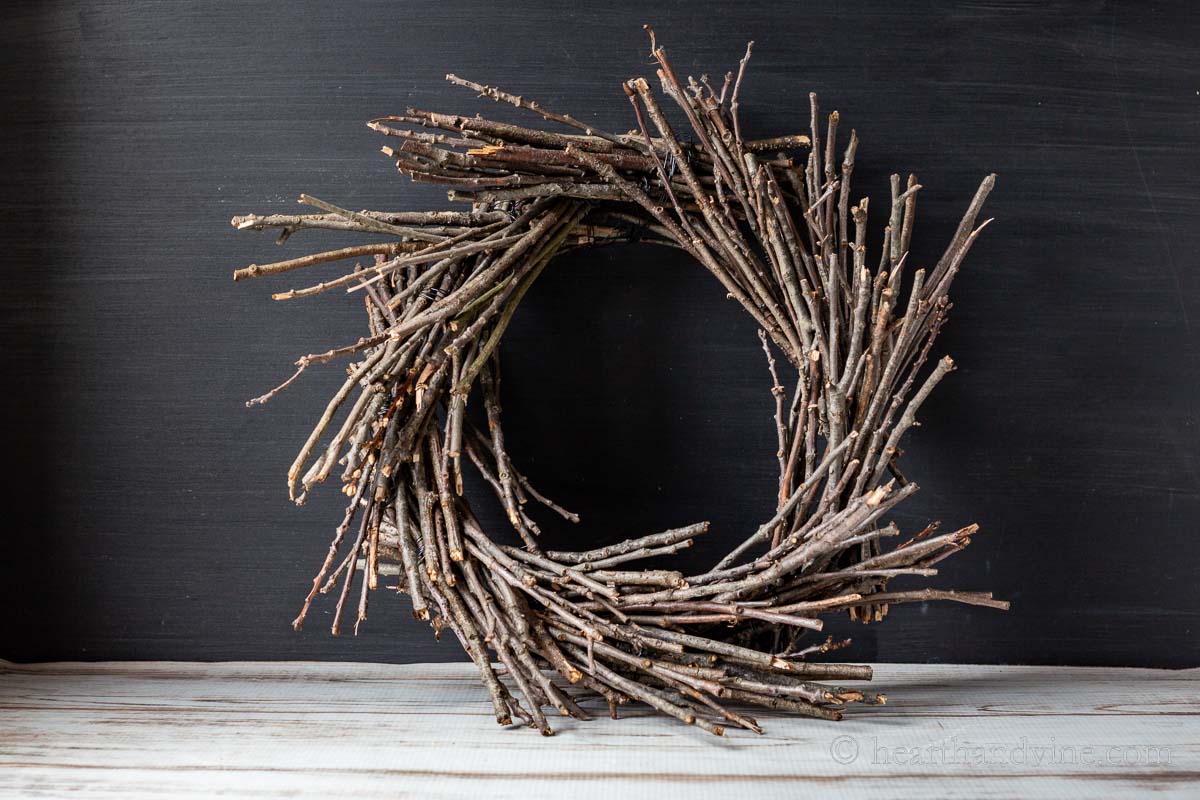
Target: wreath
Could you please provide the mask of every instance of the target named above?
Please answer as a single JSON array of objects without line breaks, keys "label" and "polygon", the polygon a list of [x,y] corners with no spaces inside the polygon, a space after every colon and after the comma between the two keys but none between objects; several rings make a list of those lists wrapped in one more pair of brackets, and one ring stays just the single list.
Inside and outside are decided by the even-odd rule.
[{"label": "wreath", "polygon": [[[868,199],[850,196],[859,138],[853,130],[839,152],[839,114],[821,119],[812,94],[810,134],[748,139],[739,122],[739,95],[752,47],[718,88],[707,78],[681,80],[650,32],[661,93],[681,111],[688,137],[681,136],[649,83],[640,77],[622,84],[638,127],[613,134],[525,98],[451,75],[449,82],[533,113],[562,131],[414,109],[368,123],[392,143],[382,149],[412,181],[442,185],[470,211],[354,212],[303,194],[299,201],[321,213],[234,217],[236,229],[280,229],[280,243],[302,228],[380,235],[378,241],[235,270],[234,280],[271,276],[333,262],[356,264],[343,275],[272,295],[286,301],[339,290],[362,297],[369,331],[356,342],[301,357],[291,378],[247,405],[263,404],[312,366],[349,356],[347,375],[287,471],[289,495],[297,503],[336,471],[349,502],[293,626],[298,630],[318,593],[337,595],[331,631],[338,634],[351,604],[356,632],[382,576],[395,576],[416,617],[453,632],[478,668],[500,725],[518,719],[550,736],[547,709],[584,720],[583,697],[602,696],[614,719],[619,705],[634,701],[718,735],[729,725],[760,732],[749,705],[836,721],[847,703],[883,704],[885,695],[836,684],[871,678],[871,667],[808,660],[849,643],[830,638],[805,644],[827,614],[843,612],[864,623],[881,620],[891,604],[939,599],[1007,609],[989,593],[888,589],[893,578],[934,575],[936,563],[967,546],[977,525],[940,533],[936,522],[894,547],[900,531],[885,515],[918,489],[898,468],[902,441],[931,391],[955,366],[947,356],[924,368],[951,306],[948,292],[983,224],[975,223],[995,176],[986,176],[942,257],[928,269],[907,265],[920,184],[894,175],[878,265],[867,264]],[[758,324],[771,382],[778,447],[778,499],[768,518],[707,571],[685,575],[663,561],[709,531],[703,522],[590,550],[543,551],[534,508],[577,522],[579,518],[541,494],[511,460],[501,414],[499,345],[522,300],[550,261],[573,249],[635,240],[679,249],[691,255]],[[468,461],[499,500],[513,532],[499,537],[485,529],[463,489]],[[790,392],[779,378],[778,353],[798,376]]]}]

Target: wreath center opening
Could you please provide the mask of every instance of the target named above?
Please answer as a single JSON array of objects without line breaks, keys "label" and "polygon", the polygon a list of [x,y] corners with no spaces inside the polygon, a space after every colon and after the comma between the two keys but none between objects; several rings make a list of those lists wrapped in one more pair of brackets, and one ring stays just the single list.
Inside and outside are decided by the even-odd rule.
[{"label": "wreath center opening", "polygon": [[769,378],[761,357],[754,321],[735,303],[728,301],[712,277],[685,252],[638,242],[561,253],[538,278],[508,328],[500,351],[504,376],[501,397],[511,456],[541,491],[582,517],[577,526],[555,515],[539,515],[543,546],[550,550],[599,548],[648,530],[662,530],[708,519],[713,531],[676,557],[675,569],[705,568],[721,556],[722,532],[753,530],[760,509],[773,503],[775,438],[769,419],[772,403]]}]

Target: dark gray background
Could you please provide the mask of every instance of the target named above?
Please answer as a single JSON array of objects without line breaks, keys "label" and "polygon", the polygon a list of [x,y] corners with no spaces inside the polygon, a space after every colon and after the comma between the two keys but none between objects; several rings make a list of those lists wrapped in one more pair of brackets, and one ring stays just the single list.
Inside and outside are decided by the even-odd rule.
[{"label": "dark gray background", "polygon": [[[942,345],[962,368],[939,388],[909,442],[906,471],[925,488],[896,518],[908,530],[935,516],[955,526],[978,520],[984,532],[935,579],[937,585],[991,590],[1014,601],[1010,614],[965,607],[899,607],[882,626],[854,627],[857,659],[1196,666],[1200,503],[1200,272],[1200,25],[1191,4],[1003,2],[870,4],[838,2],[705,4],[263,3],[19,3],[6,9],[2,30],[2,318],[5,544],[0,577],[0,657],[12,659],[460,659],[456,643],[436,643],[397,597],[378,594],[362,636],[329,638],[324,604],[301,635],[288,628],[341,507],[333,486],[302,510],[288,506],[283,475],[339,374],[313,372],[267,407],[248,410],[241,403],[278,382],[298,355],[358,337],[362,305],[333,295],[284,305],[268,297],[295,277],[233,285],[232,267],[298,254],[337,240],[303,233],[278,250],[267,235],[234,232],[233,213],[291,211],[301,190],[351,208],[416,209],[445,205],[443,193],[402,182],[362,121],[413,106],[514,116],[442,81],[445,71],[492,83],[617,130],[633,124],[618,81],[652,73],[641,23],[652,21],[680,71],[719,74],[736,63],[748,38],[758,42],[742,98],[746,127],[761,137],[803,129],[810,89],[862,136],[855,192],[872,194],[877,224],[890,170],[915,171],[922,181],[914,257],[936,258],[983,174],[1001,175],[986,214],[998,218],[969,256]],[[704,563],[758,523],[771,503],[774,469],[770,395],[754,329],[703,270],[671,252],[624,246],[555,262],[531,292],[505,341],[507,418],[514,456],[543,490],[586,516],[582,527],[547,535],[583,545],[707,518],[715,529],[693,556]]]}]

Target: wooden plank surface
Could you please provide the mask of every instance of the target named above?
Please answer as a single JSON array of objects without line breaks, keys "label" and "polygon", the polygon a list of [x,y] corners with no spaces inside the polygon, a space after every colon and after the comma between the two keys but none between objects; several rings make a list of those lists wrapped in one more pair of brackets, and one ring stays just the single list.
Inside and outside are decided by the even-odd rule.
[{"label": "wooden plank surface", "polygon": [[874,684],[892,698],[886,707],[852,710],[841,724],[761,714],[765,735],[735,732],[722,739],[636,709],[624,710],[622,722],[558,720],[554,738],[496,727],[470,664],[399,665],[295,662],[180,663],[176,662],[58,663],[26,666],[0,663],[0,797],[158,797],[169,796],[323,797],[656,798],[806,797],[840,793],[869,797],[1090,797],[1153,792],[1168,798],[1200,795],[1200,672],[1132,669],[923,665],[878,665]]}]

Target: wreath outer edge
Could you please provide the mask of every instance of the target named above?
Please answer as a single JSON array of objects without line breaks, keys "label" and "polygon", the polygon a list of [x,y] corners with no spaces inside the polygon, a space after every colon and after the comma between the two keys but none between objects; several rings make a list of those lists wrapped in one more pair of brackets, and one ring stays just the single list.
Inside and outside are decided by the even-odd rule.
[{"label": "wreath outer edge", "polygon": [[[859,140],[853,129],[838,164],[839,112],[822,119],[813,93],[808,134],[744,139],[737,109],[752,45],[719,89],[706,77],[681,81],[650,31],[661,92],[683,115],[691,139],[679,137],[650,83],[639,77],[622,84],[638,127],[615,135],[521,97],[449,74],[446,79],[489,99],[526,110],[571,133],[414,109],[367,123],[393,143],[382,150],[413,181],[446,186],[470,211],[354,212],[304,194],[299,201],[321,213],[233,217],[238,230],[278,230],[280,245],[299,230],[320,229],[379,235],[383,240],[235,270],[234,280],[271,276],[324,264],[358,262],[340,277],[273,294],[274,300],[294,300],[339,289],[360,294],[369,331],[354,343],[301,357],[291,378],[246,405],[264,404],[314,366],[349,357],[346,377],[288,470],[289,498],[302,505],[311,489],[337,471],[349,503],[293,626],[299,630],[318,594],[336,594],[331,633],[339,635],[348,605],[357,602],[354,632],[366,618],[370,593],[388,576],[411,598],[413,616],[454,634],[479,671],[500,725],[516,718],[550,736],[547,711],[586,720],[583,697],[602,697],[615,719],[619,705],[634,701],[718,735],[730,725],[762,733],[747,705],[836,721],[849,703],[883,704],[884,694],[827,683],[871,679],[871,667],[808,660],[849,645],[849,640],[803,641],[823,627],[821,616],[843,612],[864,623],[881,621],[893,603],[947,600],[1007,610],[991,593],[933,589],[889,590],[891,580],[936,575],[936,563],[969,545],[977,524],[940,534],[936,521],[895,547],[884,546],[901,532],[883,516],[918,489],[899,469],[900,445],[926,398],[955,365],[947,355],[924,369],[951,305],[948,291],[985,222],[976,223],[996,176],[985,177],[943,255],[931,268],[907,269],[919,189],[915,176],[894,176],[878,267],[867,266],[867,197],[852,203],[850,186]],[[709,530],[705,521],[588,550],[544,552],[532,509],[580,520],[539,492],[510,459],[501,416],[499,344],[523,297],[551,260],[574,249],[635,240],[688,252],[757,323],[771,381],[779,473],[777,506],[771,516],[710,569],[698,574],[637,565],[676,554]],[[521,546],[503,543],[483,529],[464,493],[465,460],[492,490]],[[777,352],[797,375],[790,396],[780,376]]]}]

